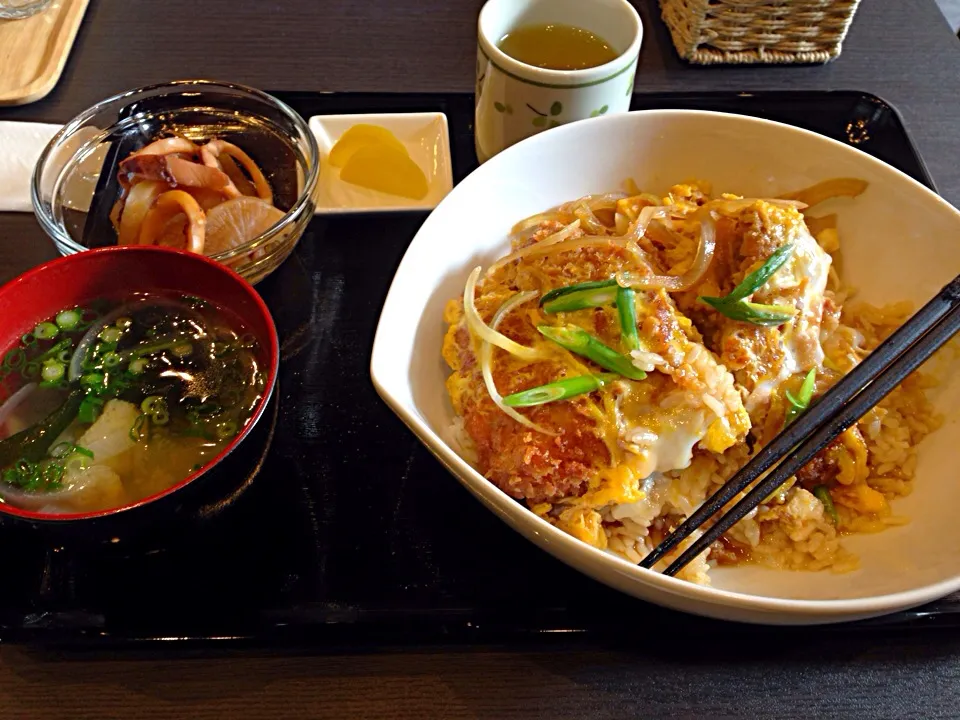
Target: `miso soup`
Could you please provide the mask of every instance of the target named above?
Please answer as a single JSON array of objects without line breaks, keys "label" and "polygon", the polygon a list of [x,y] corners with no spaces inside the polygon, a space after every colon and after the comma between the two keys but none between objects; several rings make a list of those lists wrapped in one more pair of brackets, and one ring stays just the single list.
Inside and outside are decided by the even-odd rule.
[{"label": "miso soup", "polygon": [[56,514],[97,511],[124,506],[171,488],[213,458],[246,426],[265,390],[265,374],[258,360],[257,341],[223,311],[196,297],[139,294],[118,300],[97,301],[81,308],[66,308],[23,335],[16,347],[6,352],[0,365],[0,501],[23,509]]}]

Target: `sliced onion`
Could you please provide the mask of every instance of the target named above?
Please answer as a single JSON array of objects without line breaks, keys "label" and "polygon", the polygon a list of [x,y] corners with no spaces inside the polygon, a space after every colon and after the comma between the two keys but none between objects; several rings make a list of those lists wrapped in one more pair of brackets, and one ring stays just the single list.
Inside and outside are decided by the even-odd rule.
[{"label": "sliced onion", "polygon": [[614,192],[600,195],[588,196],[581,200],[594,211],[601,209],[615,209],[617,201],[628,198],[628,194],[624,192]]},{"label": "sliced onion", "polygon": [[761,202],[780,207],[802,210],[808,206],[806,203],[799,200],[779,198],[755,198],[723,199],[721,198],[705,204],[703,207],[714,209],[725,214],[733,214],[754,206],[758,203]]},{"label": "sliced onion", "polygon": [[559,245],[573,234],[580,226],[580,220],[575,220],[558,231],[540,241],[521,249],[502,258],[493,264],[487,271],[488,276],[492,274],[498,269],[510,263],[524,258],[530,256],[534,256],[546,253],[551,246]]},{"label": "sliced onion", "polygon": [[662,201],[660,197],[652,193],[640,193],[636,196],[641,200],[648,203],[652,206],[659,206]]},{"label": "sliced onion", "polygon": [[862,179],[854,178],[833,178],[816,184],[802,190],[782,195],[781,199],[797,201],[804,203],[808,206],[813,206],[828,199],[839,196],[856,197],[867,189],[868,183]]},{"label": "sliced onion", "polygon": [[646,233],[650,224],[656,219],[668,219],[673,209],[668,206],[648,206],[642,208],[637,219],[623,236],[614,238],[618,244],[622,244],[634,257],[641,266],[649,270],[650,264],[645,253],[637,243]]},{"label": "sliced onion", "polygon": [[529,217],[516,223],[511,230],[511,236],[516,236],[531,228],[548,221],[557,221],[567,224],[575,214],[575,209],[582,206],[593,212],[599,209],[616,209],[616,202],[629,196],[624,192],[615,192],[598,195],[588,195],[552,208],[548,210]]},{"label": "sliced onion", "polygon": [[710,211],[700,211],[700,241],[694,262],[686,272],[679,276],[665,275],[657,275],[639,276],[634,273],[617,273],[617,283],[624,287],[629,287],[636,290],[646,290],[663,289],[669,292],[678,292],[687,290],[697,284],[707,271],[714,257],[716,241],[716,225]]},{"label": "sliced onion", "polygon": [[545,222],[554,221],[558,221],[566,224],[569,214],[561,214],[557,208],[534,215],[518,222],[511,229],[511,237],[519,236],[531,228],[540,225]]},{"label": "sliced onion", "polygon": [[618,200],[624,199],[627,197],[626,193],[620,192],[616,192],[599,195],[587,195],[566,203],[558,207],[556,211],[562,214],[573,214],[577,208],[582,207],[589,208],[592,212],[601,209],[614,209]]},{"label": "sliced onion", "polygon": [[592,247],[611,248],[617,248],[625,250],[633,255],[635,260],[642,266],[646,268],[647,262],[638,246],[628,238],[622,237],[600,236],[591,236],[587,235],[579,238],[558,243],[552,243],[545,246],[541,242],[523,250],[531,250],[526,257],[530,257],[581,250]]},{"label": "sliced onion", "polygon": [[476,309],[475,304],[475,293],[477,281],[481,272],[481,267],[477,266],[471,273],[467,280],[464,292],[464,309],[466,323],[471,332],[483,341],[497,346],[518,358],[529,361],[540,359],[546,356],[543,352],[521,345],[493,329],[485,324]]},{"label": "sliced onion", "polygon": [[824,230],[837,228],[837,214],[829,214],[822,216],[806,216],[805,221],[810,234],[816,238]]},{"label": "sliced onion", "polygon": [[601,223],[590,206],[583,203],[574,208],[573,213],[580,221],[582,227],[589,232],[594,235],[606,236],[608,228]]},{"label": "sliced onion", "polygon": [[668,206],[647,206],[642,209],[636,221],[630,228],[626,234],[621,237],[625,240],[630,240],[636,242],[645,235],[651,222],[656,219],[665,219],[669,217],[673,209]]},{"label": "sliced onion", "polygon": [[[480,363],[482,374],[487,391],[491,399],[500,410],[513,419],[525,426],[542,433],[553,436],[558,434],[538,425],[514,409],[504,404],[501,396],[496,388],[492,374],[492,359],[493,345],[488,342],[483,342],[480,351]],[[518,293],[507,300],[496,312],[492,320],[491,327],[495,331],[501,321],[516,307],[537,297],[539,293],[535,291],[527,291]]]},{"label": "sliced onion", "polygon": [[28,383],[12,394],[0,407],[0,427],[2,427],[20,404],[36,390],[38,386],[37,383]]}]

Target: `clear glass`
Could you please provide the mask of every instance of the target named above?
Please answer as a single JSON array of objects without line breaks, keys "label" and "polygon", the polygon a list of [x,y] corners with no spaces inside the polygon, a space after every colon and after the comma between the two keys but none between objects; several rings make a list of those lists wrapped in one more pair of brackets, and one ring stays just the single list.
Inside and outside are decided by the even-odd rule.
[{"label": "clear glass", "polygon": [[0,0],[0,19],[20,19],[29,17],[38,13],[45,9],[51,4],[52,0]]},{"label": "clear glass", "polygon": [[199,80],[168,83],[126,92],[101,102],[70,121],[52,139],[37,162],[32,183],[32,202],[37,219],[63,256],[118,242],[110,214],[121,190],[115,181],[116,165],[130,151],[160,137],[179,135],[202,142],[215,136],[236,143],[253,157],[270,182],[277,206],[286,213],[278,223],[253,240],[231,250],[210,256],[255,283],[272,273],[292,251],[315,212],[314,194],[319,168],[317,143],[305,120],[292,109],[270,95],[239,85]]}]

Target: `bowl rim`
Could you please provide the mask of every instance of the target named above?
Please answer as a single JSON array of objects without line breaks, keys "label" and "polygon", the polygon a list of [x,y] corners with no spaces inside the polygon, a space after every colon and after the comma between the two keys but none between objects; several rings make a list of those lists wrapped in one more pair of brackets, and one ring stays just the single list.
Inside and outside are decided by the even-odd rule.
[{"label": "bowl rim", "polygon": [[[960,211],[933,191],[896,168],[860,150],[820,134],[780,122],[735,113],[690,109],[649,109],[579,120],[527,138],[480,165],[453,189],[423,223],[402,257],[384,300],[371,351],[370,376],[377,393],[437,459],[463,485],[513,530],[523,535],[522,526],[529,533],[546,538],[546,542],[533,543],[550,553],[581,573],[638,598],[624,586],[645,587],[658,594],[683,598],[703,608],[684,607],[685,611],[720,618],[731,618],[733,613],[719,611],[720,607],[738,611],[737,620],[763,624],[844,622],[917,606],[960,590],[960,575],[905,590],[858,598],[814,599],[765,596],[701,585],[641,567],[582,542],[543,520],[486,479],[454,450],[449,443],[422,418],[414,400],[408,404],[393,394],[389,380],[384,382],[380,371],[397,362],[396,354],[391,355],[386,338],[389,309],[403,301],[399,278],[410,274],[419,236],[434,232],[435,214],[459,195],[496,173],[499,166],[524,149],[571,139],[587,123],[612,125],[644,122],[644,118],[697,118],[762,126],[830,145],[883,173],[893,174],[951,213],[960,227]],[[573,557],[601,572],[586,572],[565,558]],[[759,613],[754,617],[744,617],[743,611]],[[623,578],[626,582],[614,583],[612,577]]]},{"label": "bowl rim", "polygon": [[[31,180],[31,203],[36,217],[47,234],[58,244],[67,247],[71,254],[90,250],[78,242],[65,232],[51,215],[44,210],[41,190],[43,171],[50,157],[63,140],[70,138],[87,122],[108,105],[146,93],[167,89],[194,88],[199,92],[221,88],[236,91],[254,98],[278,110],[292,122],[306,142],[307,165],[303,188],[294,204],[278,222],[251,240],[235,248],[213,255],[205,256],[221,262],[255,251],[296,223],[303,214],[310,211],[320,173],[320,154],[318,144],[306,120],[289,105],[271,94],[243,84],[209,79],[184,79],[153,84],[120,92],[101,100],[78,114],[65,123],[47,143],[35,163]],[[100,130],[100,134],[106,133],[118,123],[114,123]]]},{"label": "bowl rim", "polygon": [[[23,520],[52,525],[110,517],[140,508],[177,492],[214,469],[243,442],[262,417],[273,395],[278,378],[280,355],[278,333],[270,310],[258,292],[241,276],[230,268],[207,257],[184,250],[153,246],[111,246],[91,249],[84,252],[59,257],[33,267],[0,286],[0,296],[12,290],[16,292],[15,287],[29,279],[66,264],[81,262],[101,254],[135,253],[146,254],[166,253],[182,257],[178,262],[198,262],[212,267],[221,272],[244,290],[266,322],[268,331],[266,355],[270,361],[268,376],[262,395],[249,419],[241,430],[220,452],[201,467],[170,487],[129,504],[102,510],[73,513],[45,513],[21,509],[0,501],[0,517],[7,515]],[[196,293],[202,298],[204,293]]]}]

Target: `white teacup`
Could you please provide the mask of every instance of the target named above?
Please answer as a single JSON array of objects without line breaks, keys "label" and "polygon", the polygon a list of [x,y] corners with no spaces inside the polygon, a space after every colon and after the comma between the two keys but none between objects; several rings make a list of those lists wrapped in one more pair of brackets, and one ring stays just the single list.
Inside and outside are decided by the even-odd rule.
[{"label": "white teacup", "polygon": [[[557,125],[605,114],[628,111],[642,39],[642,24],[638,13],[627,0],[488,0],[479,15],[475,126],[475,139],[478,158],[482,162],[520,140]],[[585,29],[606,40],[618,53],[617,59],[596,67],[579,70],[557,70],[540,68],[516,60],[498,48],[499,41],[510,31],[522,26],[560,23]]]}]

